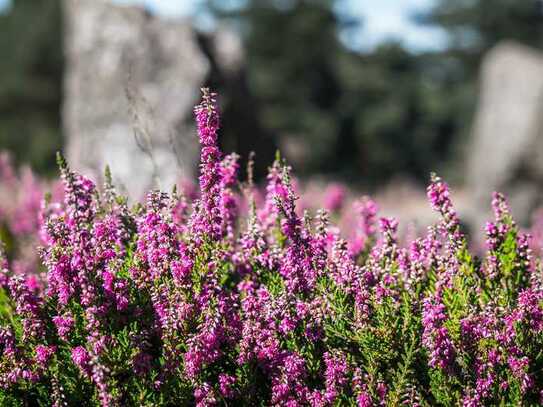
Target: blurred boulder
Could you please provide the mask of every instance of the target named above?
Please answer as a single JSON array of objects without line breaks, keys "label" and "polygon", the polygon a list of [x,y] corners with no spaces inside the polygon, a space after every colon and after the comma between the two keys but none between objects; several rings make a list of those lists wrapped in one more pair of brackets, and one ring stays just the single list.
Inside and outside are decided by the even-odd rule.
[{"label": "blurred boulder", "polygon": [[[199,89],[207,83],[211,69],[209,58],[201,47],[200,41],[188,21],[164,19],[151,15],[139,7],[113,5],[107,0],[64,0],[65,20],[65,43],[66,63],[63,117],[69,163],[79,170],[101,175],[106,164],[110,166],[115,180],[132,198],[138,198],[150,187],[169,189],[180,177],[194,176],[198,154],[198,144],[192,121],[192,108],[199,98]],[[230,72],[239,68],[243,57],[239,41],[229,37],[227,45],[217,44],[221,52],[217,59],[224,62],[224,69]]]},{"label": "blurred boulder", "polygon": [[470,211],[474,222],[480,226],[489,215],[491,194],[494,190],[505,193],[509,198],[515,218],[522,223],[528,221],[531,211],[541,203],[541,188],[543,181],[543,54],[536,50],[510,41],[500,43],[488,52],[483,61],[480,76],[480,98],[474,124],[472,145],[469,151],[466,180],[475,205]]}]

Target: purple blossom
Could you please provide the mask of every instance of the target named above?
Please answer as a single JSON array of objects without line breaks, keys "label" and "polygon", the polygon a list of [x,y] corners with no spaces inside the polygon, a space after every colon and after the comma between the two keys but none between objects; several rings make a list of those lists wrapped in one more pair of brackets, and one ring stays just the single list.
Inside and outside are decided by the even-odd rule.
[{"label": "purple blossom", "polygon": [[427,196],[433,209],[441,215],[442,219],[442,228],[448,233],[450,241],[455,248],[459,248],[463,244],[464,238],[463,234],[460,231],[460,222],[451,200],[450,195],[449,185],[433,173],[431,177],[431,182],[427,189]]},{"label": "purple blossom", "polygon": [[56,346],[50,346],[38,345],[36,348],[36,360],[40,365],[45,366],[56,350]]},{"label": "purple blossom", "polygon": [[75,365],[79,367],[84,374],[90,375],[90,364],[91,358],[88,352],[85,348],[81,346],[76,346],[78,347],[73,348],[71,352],[72,360],[75,364]]},{"label": "purple blossom", "polygon": [[221,373],[218,378],[220,391],[222,396],[228,399],[233,398],[235,393],[234,392],[233,387],[237,379],[233,376],[228,374]]},{"label": "purple blossom", "polygon": [[218,240],[221,235],[221,226],[222,222],[220,210],[220,193],[221,189],[220,185],[221,171],[220,165],[221,155],[218,145],[218,131],[220,119],[215,94],[204,88],[202,91],[202,101],[194,110],[201,147],[200,166],[200,175],[199,179],[201,196],[195,216],[193,220],[193,229],[197,236],[207,236],[214,240]]},{"label": "purple blossom", "polygon": [[324,397],[328,404],[333,404],[342,392],[343,388],[347,383],[348,379],[349,368],[345,356],[340,354],[332,355],[328,353],[324,353],[324,360],[326,368],[325,373],[325,384],[326,388]]},{"label": "purple blossom", "polygon": [[447,318],[445,312],[445,308],[438,294],[434,296],[424,299],[422,323],[423,327],[422,343],[429,352],[429,365],[435,368],[439,368],[447,372],[451,372],[454,366],[454,361],[456,354],[451,338],[449,336],[448,329],[443,325]]},{"label": "purple blossom", "polygon": [[56,327],[59,337],[64,340],[67,340],[67,336],[73,328],[74,324],[74,319],[69,315],[71,314],[67,314],[63,316],[54,316],[52,319]]}]

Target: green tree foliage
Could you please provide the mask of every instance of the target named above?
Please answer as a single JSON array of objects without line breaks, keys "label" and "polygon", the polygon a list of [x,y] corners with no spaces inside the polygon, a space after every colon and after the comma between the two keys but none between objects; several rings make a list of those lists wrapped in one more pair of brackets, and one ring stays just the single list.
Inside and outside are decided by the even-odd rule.
[{"label": "green tree foliage", "polygon": [[458,0],[438,0],[436,6],[428,13],[420,17],[421,22],[438,25],[448,31],[452,40],[449,48],[466,56],[470,54],[475,61],[486,51],[500,40],[509,39],[540,48],[543,44],[543,2],[539,0],[478,0],[474,1]]},{"label": "green tree foliage", "polygon": [[0,14],[0,101],[0,148],[12,151],[18,162],[28,162],[40,172],[49,173],[54,172],[54,152],[59,149],[61,142],[60,119],[62,64],[61,32],[62,28],[60,2],[56,0],[13,0],[10,8]]},{"label": "green tree foliage", "polygon": [[410,53],[397,43],[387,43],[370,53],[356,52],[346,47],[338,35],[341,30],[352,27],[354,23],[336,12],[339,2],[333,0],[313,1],[295,0],[291,1],[251,0],[238,7],[225,7],[225,2],[209,0],[208,7],[220,21],[233,22],[243,36],[248,57],[247,63],[248,85],[260,104],[259,119],[278,136],[302,147],[304,155],[296,164],[302,173],[320,172],[342,174],[352,181],[364,184],[381,182],[400,172],[406,172],[423,180],[430,169],[438,167],[449,154],[454,144],[453,136],[459,131],[459,122],[453,118],[459,107],[454,99],[444,97],[453,83],[449,78],[451,70],[447,63],[431,55]]}]

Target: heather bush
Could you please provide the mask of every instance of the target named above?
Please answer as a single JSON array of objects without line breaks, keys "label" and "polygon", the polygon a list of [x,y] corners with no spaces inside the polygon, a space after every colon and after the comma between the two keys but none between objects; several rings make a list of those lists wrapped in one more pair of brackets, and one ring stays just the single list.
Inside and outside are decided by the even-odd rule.
[{"label": "heather bush", "polygon": [[[421,236],[399,245],[396,219],[378,217],[377,204],[367,197],[355,202],[356,223],[348,237],[332,224],[327,210],[299,214],[289,168],[279,157],[271,166],[263,199],[250,179],[240,185],[236,154],[223,157],[217,143],[219,116],[214,95],[204,90],[202,102],[194,109],[202,149],[198,196],[193,199],[181,191],[150,191],[145,202],[129,207],[126,199],[117,194],[109,176],[100,192],[92,181],[74,172],[58,157],[65,201],[60,205],[44,202],[36,232],[41,238],[40,258],[46,272],[42,289],[12,269],[12,261],[3,257],[0,278],[0,404],[5,406],[34,405],[170,406],[189,405],[297,405],[420,406],[537,405],[543,402],[543,285],[541,264],[533,254],[528,235],[519,231],[501,194],[493,196],[494,219],[486,224],[486,252],[477,257],[470,253],[445,182],[433,174],[428,190],[429,202],[441,219]],[[327,205],[332,213],[340,210],[345,192],[338,185],[331,187]]]}]

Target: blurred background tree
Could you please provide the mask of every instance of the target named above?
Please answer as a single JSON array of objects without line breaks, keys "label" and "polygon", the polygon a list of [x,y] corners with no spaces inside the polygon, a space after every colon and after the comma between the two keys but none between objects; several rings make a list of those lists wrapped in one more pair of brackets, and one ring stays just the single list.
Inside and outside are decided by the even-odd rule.
[{"label": "blurred background tree", "polygon": [[508,39],[513,40],[536,47],[541,48],[543,37],[543,1],[537,0],[437,0],[435,5],[428,13],[418,16],[418,21],[423,24],[431,24],[438,25],[448,31],[451,39],[447,52],[454,52],[465,57],[467,62],[470,58],[472,63],[476,64],[481,54],[485,52],[500,40]]},{"label": "blurred background tree", "polygon": [[303,1],[250,0],[235,8],[228,2],[209,0],[207,6],[218,20],[237,28],[245,41],[249,87],[261,104],[260,120],[280,138],[283,148],[299,172],[306,174],[315,172],[341,174],[349,180],[366,185],[380,183],[399,173],[408,174],[419,179],[425,179],[429,171],[438,167],[450,155],[454,136],[462,123],[456,114],[461,107],[449,98],[442,98],[455,82],[447,63],[441,63],[438,55],[410,53],[399,44],[391,42],[382,45],[372,52],[365,53],[350,49],[338,37],[340,30],[354,26],[356,22],[336,12],[339,0]]},{"label": "blurred background tree", "polygon": [[61,145],[61,126],[60,117],[62,74],[63,63],[62,56],[62,29],[60,0],[14,0],[9,8],[0,14],[0,91],[0,148],[10,150],[17,161],[29,163],[39,172],[47,174],[54,172],[54,155]]}]

